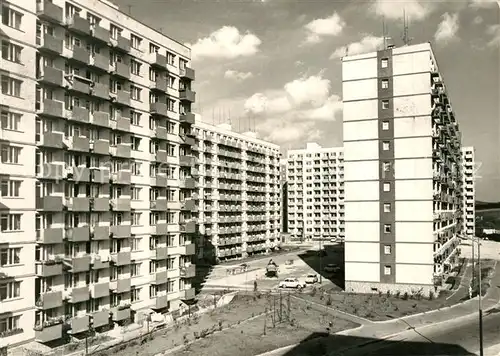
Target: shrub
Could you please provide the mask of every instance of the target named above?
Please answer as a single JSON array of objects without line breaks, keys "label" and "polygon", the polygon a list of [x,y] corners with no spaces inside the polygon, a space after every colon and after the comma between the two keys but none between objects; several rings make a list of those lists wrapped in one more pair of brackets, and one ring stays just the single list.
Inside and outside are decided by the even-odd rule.
[{"label": "shrub", "polygon": [[433,300],[434,298],[434,293],[431,291],[429,294],[429,300]]},{"label": "shrub", "polygon": [[403,300],[408,300],[409,299],[409,295],[408,292],[405,292],[402,297]]},{"label": "shrub", "polygon": [[219,320],[218,323],[218,330],[221,331],[222,331],[223,327],[223,324],[221,320]]},{"label": "shrub", "polygon": [[199,339],[200,337],[200,336],[199,332],[195,332],[197,331],[193,332],[193,335],[195,339]]},{"label": "shrub", "polygon": [[189,343],[188,335],[186,334],[184,334],[183,337],[183,342],[185,345]]},{"label": "shrub", "polygon": [[326,305],[329,306],[332,304],[332,300],[330,295],[329,295],[326,301]]},{"label": "shrub", "polygon": [[401,293],[399,290],[397,291],[396,291],[395,295],[398,299],[400,297]]}]

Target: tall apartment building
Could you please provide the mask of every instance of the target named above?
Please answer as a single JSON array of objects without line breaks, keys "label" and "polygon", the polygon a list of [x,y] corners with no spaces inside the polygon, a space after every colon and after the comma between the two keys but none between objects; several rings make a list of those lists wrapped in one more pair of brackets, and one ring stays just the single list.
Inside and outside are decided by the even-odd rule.
[{"label": "tall apartment building", "polygon": [[280,212],[281,220],[281,228],[280,232],[283,234],[288,234],[288,185],[286,177],[287,177],[287,159],[280,159],[280,191],[281,197],[280,201],[281,205],[281,214]]},{"label": "tall apartment building", "polygon": [[60,339],[66,334],[78,335],[92,328],[97,331],[110,325],[141,317],[143,311],[169,312],[180,308],[181,301],[195,298],[191,280],[195,272],[191,259],[195,252],[192,235],[195,231],[190,202],[195,184],[190,171],[195,159],[191,154],[194,117],[190,109],[196,95],[190,88],[196,74],[190,67],[190,49],[121,12],[115,5],[102,0],[38,0],[34,1],[2,1],[1,39],[2,43],[1,87],[0,174],[1,193],[0,212],[0,346],[11,346],[34,340],[45,344]]},{"label": "tall apartment building", "polygon": [[462,192],[461,137],[458,124],[430,43],[399,47],[391,47],[375,52],[344,57],[342,63],[344,112],[343,123],[345,167],[346,214],[345,265],[346,290],[360,292],[390,291],[431,293],[439,290],[443,278],[457,260],[458,236],[462,230]]},{"label": "tall apartment building", "polygon": [[198,257],[212,263],[230,260],[267,252],[279,245],[280,217],[280,205],[279,172],[280,149],[277,145],[258,139],[255,133],[249,132],[241,134],[232,131],[229,124],[215,126],[204,122],[197,116],[195,124],[195,140],[193,148],[197,156],[197,164],[193,174],[198,176],[199,188],[195,197],[198,214],[197,221],[199,225],[199,244]]},{"label": "tall apartment building", "polygon": [[297,150],[289,150],[287,156],[288,207],[288,224],[289,232],[293,238],[314,239],[312,238],[344,239],[344,224],[344,159],[342,147],[324,148],[316,143],[307,143],[306,148]]},{"label": "tall apartment building", "polygon": [[462,184],[463,188],[463,232],[466,237],[475,237],[475,176],[475,151],[474,147],[463,147],[462,150],[463,174],[463,180]]}]

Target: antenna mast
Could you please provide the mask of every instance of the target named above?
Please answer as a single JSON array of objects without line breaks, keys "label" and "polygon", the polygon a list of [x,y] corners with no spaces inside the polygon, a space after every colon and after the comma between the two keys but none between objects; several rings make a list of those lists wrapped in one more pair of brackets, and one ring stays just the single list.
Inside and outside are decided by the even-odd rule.
[{"label": "antenna mast", "polygon": [[383,50],[386,50],[387,48],[387,31],[385,22],[385,18],[384,16],[382,20],[383,30]]},{"label": "antenna mast", "polygon": [[409,20],[407,20],[406,14],[404,8],[403,11],[403,21],[404,26],[402,39],[404,43],[405,46],[409,45],[413,39],[409,35]]}]

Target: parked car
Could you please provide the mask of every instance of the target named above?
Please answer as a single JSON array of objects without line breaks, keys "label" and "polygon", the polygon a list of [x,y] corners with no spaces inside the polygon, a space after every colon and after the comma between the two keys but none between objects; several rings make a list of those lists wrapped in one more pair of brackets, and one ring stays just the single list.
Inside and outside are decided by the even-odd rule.
[{"label": "parked car", "polygon": [[324,271],[328,273],[334,273],[340,271],[340,267],[338,265],[334,264],[329,264],[325,266]]},{"label": "parked car", "polygon": [[309,275],[307,275],[305,282],[307,284],[313,284],[318,283],[318,279],[317,275],[311,274]]},{"label": "parked car", "polygon": [[280,282],[279,284],[279,288],[288,288],[301,289],[305,287],[305,283],[300,282],[297,278],[286,278],[286,279]]}]

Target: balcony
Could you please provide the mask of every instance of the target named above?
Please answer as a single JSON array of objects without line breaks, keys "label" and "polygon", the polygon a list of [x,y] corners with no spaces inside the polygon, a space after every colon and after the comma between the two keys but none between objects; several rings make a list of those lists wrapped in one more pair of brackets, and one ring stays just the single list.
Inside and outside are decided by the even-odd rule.
[{"label": "balcony", "polygon": [[190,233],[195,233],[196,231],[196,224],[194,221],[191,221],[187,222],[181,223],[180,228],[181,232]]},{"label": "balcony", "polygon": [[90,322],[90,318],[89,314],[81,317],[75,317],[71,318],[70,322],[71,334],[76,334],[88,331],[89,330]]},{"label": "balcony", "polygon": [[91,198],[91,210],[97,212],[104,212],[109,211],[110,205],[109,207],[110,201],[109,203],[109,198]]},{"label": "balcony", "polygon": [[[70,90],[87,95],[90,93],[90,87],[89,82],[84,81],[80,80],[75,77],[72,77],[74,78],[68,80],[72,83],[69,87]],[[88,122],[87,120],[85,123]]]},{"label": "balcony", "polygon": [[166,199],[157,199],[159,200],[150,201],[150,210],[165,211],[168,209],[168,204]]},{"label": "balcony", "polygon": [[64,234],[64,230],[61,228],[45,228],[47,229],[36,230],[36,239],[37,243],[42,244],[61,244],[63,241]]},{"label": "balcony", "polygon": [[[110,173],[108,169],[92,169],[92,181],[95,183],[105,184],[109,183],[110,177]],[[94,153],[105,154],[101,152],[100,144],[104,145],[103,149],[108,146],[108,154],[109,152],[109,143],[106,141],[102,141],[100,140],[94,143]]]},{"label": "balcony", "polygon": [[40,114],[47,116],[55,117],[60,118],[64,117],[64,102],[48,99],[44,99]]},{"label": "balcony", "polygon": [[195,182],[194,178],[185,178],[185,179],[180,181],[180,187],[184,189],[195,189],[196,187],[196,180]]},{"label": "balcony", "polygon": [[107,43],[109,42],[110,38],[110,31],[98,25],[94,24],[95,25],[91,25],[91,34],[93,38],[102,42]]},{"label": "balcony", "polygon": [[192,243],[188,244],[187,244],[180,246],[179,247],[179,251],[181,255],[186,256],[190,256],[195,254],[195,245]]},{"label": "balcony", "polygon": [[183,166],[192,166],[195,164],[195,160],[194,157],[190,156],[182,155],[180,157],[180,165]]},{"label": "balcony", "polygon": [[44,0],[43,2],[37,3],[36,8],[36,15],[40,18],[47,21],[56,23],[60,24],[64,22],[63,9],[55,4],[48,0]]},{"label": "balcony", "polygon": [[191,80],[195,80],[195,70],[191,68],[187,67],[184,67],[186,68],[180,70],[180,75],[183,79],[184,78]]},{"label": "balcony", "polygon": [[112,74],[116,75],[126,79],[130,79],[130,70],[129,66],[122,62],[115,62],[113,66],[112,67]]},{"label": "balcony", "polygon": [[155,130],[155,137],[159,139],[168,140],[168,133],[166,128],[165,127],[157,126]]},{"label": "balcony", "polygon": [[78,287],[72,288],[69,294],[69,302],[72,303],[79,303],[87,301],[90,299],[90,291],[87,285],[82,287]]},{"label": "balcony", "polygon": [[112,211],[130,211],[131,209],[131,202],[130,198],[119,198],[111,200],[110,204],[111,204]]},{"label": "balcony", "polygon": [[90,198],[84,198],[72,197],[67,199],[67,207],[69,211],[80,212],[89,212],[90,208]]},{"label": "balcony", "polygon": [[160,309],[168,308],[169,306],[169,299],[168,295],[163,295],[161,296],[156,296],[155,298],[155,302],[152,308],[157,310]]},{"label": "balcony", "polygon": [[69,30],[88,36],[91,33],[90,28],[90,21],[85,18],[80,17],[80,16],[76,14],[66,19],[66,24]]},{"label": "balcony", "polygon": [[73,46],[72,51],[71,59],[72,59],[79,62],[84,64],[88,64],[89,60],[90,54],[84,47]]},{"label": "balcony", "polygon": [[156,153],[155,157],[155,161],[160,162],[167,162],[168,158],[167,152],[164,150],[158,150]]},{"label": "balcony", "polygon": [[[91,85],[91,89],[90,91],[92,96],[105,100],[109,100],[109,92],[110,94],[109,86],[105,84],[93,82]],[[109,119],[109,113],[105,112],[101,112],[101,113],[106,114]],[[94,115],[97,113],[95,112],[92,114]]]},{"label": "balcony", "polygon": [[130,118],[126,117],[119,117],[116,122],[116,129],[119,130],[129,132],[131,131],[131,125]]},{"label": "balcony", "polygon": [[181,144],[192,146],[195,144],[195,139],[192,137],[191,137],[184,135],[185,136],[181,136],[182,140]]},{"label": "balcony", "polygon": [[90,169],[86,167],[74,166],[72,168],[73,171],[70,177],[67,178],[71,178],[76,182],[90,182],[90,179],[91,173]]},{"label": "balcony", "polygon": [[65,168],[62,164],[48,163],[44,163],[41,168],[41,172],[39,174],[45,179],[61,180],[65,178],[64,169]]},{"label": "balcony", "polygon": [[160,187],[166,187],[167,185],[168,180],[167,180],[166,176],[162,175],[157,175],[157,176],[150,179],[150,185]]},{"label": "balcony", "polygon": [[116,103],[117,103],[124,106],[130,106],[131,100],[130,96],[130,92],[129,92],[122,90],[118,90],[116,94]]},{"label": "balcony", "polygon": [[105,55],[96,53],[90,55],[89,61],[89,65],[92,67],[100,69],[102,71],[108,71],[109,69],[109,57]]},{"label": "balcony", "polygon": [[192,103],[195,102],[196,94],[194,91],[187,89],[183,89],[185,90],[181,90],[179,94],[180,94],[180,100],[183,101],[187,101]]},{"label": "balcony", "polygon": [[55,291],[53,292],[46,292],[41,295],[39,299],[36,303],[36,306],[44,310],[60,307],[64,304],[63,303],[62,291]]},{"label": "balcony", "polygon": [[168,273],[165,269],[165,271],[158,271],[152,274],[151,277],[151,281],[150,279],[151,284],[155,284],[155,285],[159,284],[163,284],[166,283],[168,277]]},{"label": "balcony", "polygon": [[185,300],[190,300],[195,298],[195,289],[193,288],[188,288],[190,289],[186,289],[182,291],[181,291],[180,295],[180,299]]},{"label": "balcony", "polygon": [[196,266],[192,264],[190,265],[185,267],[181,267],[180,270],[180,276],[183,278],[190,278],[195,277],[196,273]]},{"label": "balcony", "polygon": [[195,210],[195,201],[193,200],[185,200],[181,205],[181,210],[188,210],[190,211]]},{"label": "balcony", "polygon": [[162,260],[167,259],[168,256],[167,247],[156,247],[155,249],[151,250],[151,259],[156,260]]},{"label": "balcony", "polygon": [[70,137],[65,141],[68,147],[68,150],[73,151],[88,153],[90,150],[90,142],[88,138],[87,137],[79,136],[74,136]]},{"label": "balcony", "polygon": [[123,307],[115,307],[111,309],[112,316],[112,320],[116,322],[126,320],[130,318],[130,310],[131,312],[130,306],[125,306]]},{"label": "balcony", "polygon": [[85,256],[75,257],[70,257],[65,260],[67,261],[65,261],[70,268],[72,273],[86,272],[90,270],[90,256],[88,255],[83,255]]},{"label": "balcony", "polygon": [[109,296],[109,284],[108,282],[104,282],[102,283],[98,283],[90,285],[90,293],[91,297],[95,299]]},{"label": "balcony", "polygon": [[96,328],[104,326],[109,325],[109,320],[110,312],[106,310],[101,310],[103,311],[98,311],[91,314],[92,321],[92,325],[95,329]]},{"label": "balcony", "polygon": [[63,86],[63,75],[64,77],[63,71],[49,66],[45,66],[42,71],[38,78],[38,81],[43,84],[59,86]]},{"label": "balcony", "polygon": [[181,114],[180,117],[180,122],[186,124],[194,124],[195,122],[195,117],[194,113],[188,112],[190,113]]},{"label": "balcony", "polygon": [[108,256],[108,260],[103,260],[102,256],[98,254],[94,254],[91,256],[91,260],[92,270],[109,269],[110,264],[109,259],[109,257]]},{"label": "balcony", "polygon": [[[112,156],[114,156],[124,158],[131,158],[131,147],[129,144],[125,144],[121,143],[123,144],[119,144],[116,146],[111,148],[110,152]],[[118,172],[116,173],[120,173],[122,172]]]},{"label": "balcony", "polygon": [[131,289],[131,278],[128,277],[124,278],[118,279],[109,283],[109,288],[115,292],[116,293],[120,293],[129,292]]},{"label": "balcony", "polygon": [[65,145],[63,139],[63,133],[57,132],[45,132],[41,137],[42,139],[40,143],[39,142],[39,146],[49,147],[50,148],[61,149],[65,148]]},{"label": "balcony", "polygon": [[71,111],[69,119],[80,123],[87,124],[90,122],[90,114],[89,110],[84,107],[76,106],[74,106]]},{"label": "balcony", "polygon": [[155,225],[150,226],[150,233],[153,235],[166,235],[168,232],[168,225],[165,223],[158,223]]},{"label": "balcony", "polygon": [[163,116],[168,116],[167,104],[159,102],[154,102],[156,103],[150,103],[150,111],[151,113]]},{"label": "balcony", "polygon": [[125,252],[120,252],[111,254],[111,261],[117,266],[121,266],[130,265],[131,263],[131,254],[130,250]]},{"label": "balcony", "polygon": [[85,242],[90,241],[90,227],[88,226],[85,226],[81,227],[66,228],[66,233],[65,235],[68,241],[73,242]]},{"label": "balcony", "polygon": [[63,203],[63,197],[61,196],[45,196],[47,197],[36,198],[36,209],[38,209],[49,212],[62,212],[64,204]]},{"label": "balcony", "polygon": [[150,54],[150,58],[151,66],[159,67],[162,69],[166,69],[167,67],[167,61],[166,57],[156,52]]},{"label": "balcony", "polygon": [[63,40],[56,37],[48,34],[44,34],[42,39],[39,40],[39,47],[38,47],[40,51],[48,52],[54,54],[58,53],[58,54],[62,53],[63,49]]},{"label": "balcony", "polygon": [[127,38],[120,35],[118,35],[118,38],[114,39],[115,38],[111,38],[111,44],[116,48],[121,50],[125,52],[129,52],[130,50],[130,40]]},{"label": "balcony", "polygon": [[[94,125],[107,128],[109,127],[109,113],[100,111],[94,111],[92,116],[91,119],[91,123]],[[107,141],[101,140],[97,140],[94,142],[107,142],[108,148],[105,154],[109,154],[109,142]],[[95,148],[95,143],[94,145],[94,150]]]},{"label": "balcony", "polygon": [[57,340],[62,338],[62,320],[56,323],[43,323],[45,325],[35,326],[35,341],[42,343],[47,343],[51,341]]},{"label": "balcony", "polygon": [[167,90],[167,84],[165,79],[158,79],[155,81],[151,81],[150,84],[150,89],[156,90],[164,92],[168,91]]},{"label": "balcony", "polygon": [[131,234],[131,226],[129,225],[111,225],[109,231],[113,238],[130,238]]},{"label": "balcony", "polygon": [[61,275],[63,274],[63,268],[62,263],[58,263],[54,261],[51,262],[47,261],[43,261],[45,262],[37,263],[36,266],[36,272],[37,276],[42,277],[49,277]]}]

